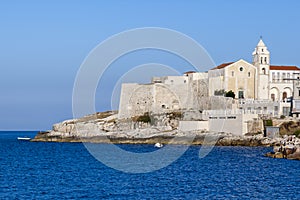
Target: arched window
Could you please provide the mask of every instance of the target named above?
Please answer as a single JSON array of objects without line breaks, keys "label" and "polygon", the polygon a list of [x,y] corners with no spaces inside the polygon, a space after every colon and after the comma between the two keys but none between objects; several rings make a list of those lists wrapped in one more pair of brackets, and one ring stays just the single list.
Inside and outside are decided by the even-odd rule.
[{"label": "arched window", "polygon": [[271,95],[271,98],[274,102],[275,100],[275,94],[273,92]]},{"label": "arched window", "polygon": [[287,97],[287,92],[283,92],[282,100],[285,100]]},{"label": "arched window", "polygon": [[263,64],[263,57],[261,57],[261,64]]},{"label": "arched window", "polygon": [[266,69],[264,68],[262,68],[262,73],[265,74],[266,74]]},{"label": "arched window", "polygon": [[251,75],[250,71],[249,73],[248,71],[248,77],[252,76]]},{"label": "arched window", "polygon": [[267,57],[265,57],[265,64],[267,64]]}]

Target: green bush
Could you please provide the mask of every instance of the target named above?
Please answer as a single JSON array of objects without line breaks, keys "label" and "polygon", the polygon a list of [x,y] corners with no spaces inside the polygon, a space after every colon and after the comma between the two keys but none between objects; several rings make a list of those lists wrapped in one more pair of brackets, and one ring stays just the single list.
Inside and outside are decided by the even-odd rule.
[{"label": "green bush", "polygon": [[273,126],[273,123],[271,119],[267,119],[269,120],[264,120],[264,125],[267,126]]},{"label": "green bush", "polygon": [[299,138],[300,134],[300,130],[296,130],[294,133],[295,136]]},{"label": "green bush", "polygon": [[231,90],[225,93],[225,97],[232,97],[234,100],[235,97],[235,93]]},{"label": "green bush", "polygon": [[220,90],[215,90],[214,93],[215,96],[224,96],[225,92],[226,93],[224,89]]},{"label": "green bush", "polygon": [[149,113],[145,113],[144,115],[140,116],[137,117],[136,121],[140,122],[149,123],[151,122],[151,119]]}]

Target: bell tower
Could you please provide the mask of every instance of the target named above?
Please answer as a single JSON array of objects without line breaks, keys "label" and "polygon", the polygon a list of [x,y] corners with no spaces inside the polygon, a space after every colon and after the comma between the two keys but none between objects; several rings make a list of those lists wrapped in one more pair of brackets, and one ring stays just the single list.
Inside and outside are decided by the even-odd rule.
[{"label": "bell tower", "polygon": [[256,99],[262,100],[263,99],[269,99],[269,80],[270,60],[270,53],[267,48],[262,39],[261,37],[260,39],[253,53],[252,52],[253,60],[253,65],[257,68],[256,79]]}]

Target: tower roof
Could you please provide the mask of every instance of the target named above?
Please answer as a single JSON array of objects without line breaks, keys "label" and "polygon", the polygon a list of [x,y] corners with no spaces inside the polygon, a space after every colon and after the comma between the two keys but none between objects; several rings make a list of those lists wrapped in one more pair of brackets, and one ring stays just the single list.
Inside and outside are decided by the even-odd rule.
[{"label": "tower roof", "polygon": [[265,47],[266,46],[263,41],[264,40],[260,39],[257,45],[259,47]]},{"label": "tower roof", "polygon": [[252,54],[253,56],[257,54],[270,54],[270,53],[267,48],[267,47],[263,41],[261,37],[256,47],[255,48],[254,52]]}]

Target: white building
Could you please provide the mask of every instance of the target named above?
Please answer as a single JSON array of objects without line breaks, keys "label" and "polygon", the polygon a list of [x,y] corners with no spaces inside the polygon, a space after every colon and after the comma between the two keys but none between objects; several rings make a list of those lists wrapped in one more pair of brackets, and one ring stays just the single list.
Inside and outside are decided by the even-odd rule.
[{"label": "white building", "polygon": [[[242,59],[236,62],[224,63],[214,68],[208,72],[210,90],[209,94],[212,95],[218,90],[223,90],[227,91],[231,90],[235,93],[237,98],[245,98],[249,99],[262,100],[283,101],[287,98],[293,96],[293,85],[294,81],[291,79],[298,79],[300,70],[297,66],[279,66],[270,64],[270,52],[264,43],[261,38],[252,54],[252,64]],[[217,81],[218,85],[214,85]]]},{"label": "white building", "polygon": [[[147,84],[139,84],[131,83],[122,85],[119,113],[119,118],[126,118],[132,116],[141,115],[147,112],[158,113],[169,112],[173,110],[216,110],[224,108],[223,104],[228,109],[241,109],[248,113],[252,113],[273,115],[289,114],[291,105],[288,101],[289,97],[293,96],[293,91],[297,89],[299,101],[294,103],[300,114],[300,85],[298,82],[300,70],[297,66],[270,65],[270,52],[264,42],[260,39],[252,55],[252,64],[242,59],[235,62],[225,63],[215,67],[207,72],[187,72],[182,76],[153,77],[151,83]],[[225,92],[231,90],[236,94],[235,98],[240,100],[239,105],[228,107],[228,100],[224,98],[215,98],[215,96],[224,96]]]}]

